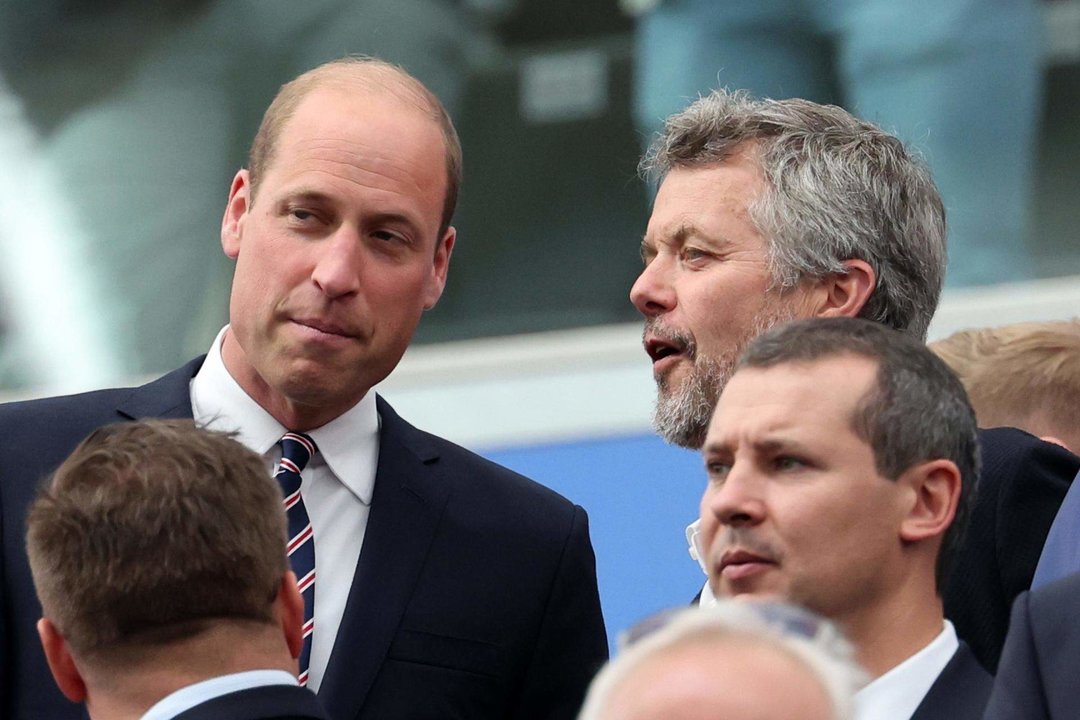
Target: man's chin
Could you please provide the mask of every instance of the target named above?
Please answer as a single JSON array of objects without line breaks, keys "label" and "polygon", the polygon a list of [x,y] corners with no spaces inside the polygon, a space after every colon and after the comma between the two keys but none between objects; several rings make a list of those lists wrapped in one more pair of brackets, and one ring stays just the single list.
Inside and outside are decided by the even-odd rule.
[{"label": "man's chin", "polygon": [[681,408],[675,403],[668,403],[659,397],[653,416],[653,428],[666,442],[681,447],[692,450],[698,450],[703,446],[708,426],[708,420],[695,417],[690,417],[682,412],[685,408]]}]

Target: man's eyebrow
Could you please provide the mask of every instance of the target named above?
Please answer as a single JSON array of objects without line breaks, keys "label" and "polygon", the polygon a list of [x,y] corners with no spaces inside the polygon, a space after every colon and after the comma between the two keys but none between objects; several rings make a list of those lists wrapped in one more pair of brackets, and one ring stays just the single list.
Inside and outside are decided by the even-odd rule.
[{"label": "man's eyebrow", "polygon": [[284,192],[281,196],[278,202],[285,203],[299,201],[325,204],[333,202],[333,198],[325,192],[309,188],[301,187]]},{"label": "man's eyebrow", "polygon": [[[334,196],[321,190],[304,187],[300,187],[284,192],[279,201],[282,205],[294,202],[305,202],[324,205],[336,205],[338,201]],[[402,211],[388,210],[389,211],[375,212],[371,213],[370,221],[377,224],[387,223],[408,225],[414,227],[418,226],[418,220],[407,212]]]},{"label": "man's eyebrow", "polygon": [[642,238],[640,247],[643,255],[647,252],[655,253],[658,245],[667,245],[675,247],[679,247],[685,243],[688,237],[697,234],[697,227],[691,223],[683,222],[677,227],[673,233],[661,235],[658,241],[655,236],[646,235]]},{"label": "man's eyebrow", "polygon": [[730,453],[730,446],[725,440],[715,440],[714,441],[706,443],[702,450],[704,455]]},{"label": "man's eyebrow", "polygon": [[419,227],[417,220],[407,213],[390,211],[372,213],[371,222],[375,224],[403,224],[412,227]]},{"label": "man's eyebrow", "polygon": [[697,234],[697,227],[691,223],[683,222],[678,227],[671,237],[671,242],[677,245],[682,245],[691,236]]},{"label": "man's eyebrow", "polygon": [[796,439],[781,436],[779,437],[767,437],[753,442],[752,446],[756,452],[764,454],[776,453],[782,451],[809,452],[810,448]]}]

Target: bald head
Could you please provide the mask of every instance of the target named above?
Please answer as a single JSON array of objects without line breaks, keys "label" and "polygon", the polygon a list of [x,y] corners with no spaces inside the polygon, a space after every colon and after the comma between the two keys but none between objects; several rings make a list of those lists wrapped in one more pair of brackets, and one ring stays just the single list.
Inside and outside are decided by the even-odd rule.
[{"label": "bald head", "polygon": [[692,607],[663,617],[663,626],[632,642],[596,676],[578,720],[786,720],[797,717],[807,720],[847,720],[852,717],[854,694],[865,678],[853,660],[853,649],[832,624],[796,607],[775,603],[749,603],[726,600],[711,608]]},{"label": "bald head", "polygon": [[[749,638],[733,636],[724,638],[708,637],[665,650],[638,665],[613,689],[609,704],[598,720],[786,720],[797,717],[807,720],[834,720],[831,703],[820,681],[804,663],[782,649]],[[784,692],[775,692],[776,688],[784,688]]]}]

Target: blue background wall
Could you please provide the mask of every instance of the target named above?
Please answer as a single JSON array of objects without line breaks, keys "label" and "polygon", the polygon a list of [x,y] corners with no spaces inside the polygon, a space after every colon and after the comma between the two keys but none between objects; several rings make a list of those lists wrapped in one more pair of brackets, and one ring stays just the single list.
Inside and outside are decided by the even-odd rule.
[{"label": "blue background wall", "polygon": [[596,557],[600,595],[612,648],[618,633],[656,610],[689,603],[704,583],[704,575],[688,553],[684,535],[685,526],[697,517],[698,502],[706,480],[699,454],[670,446],[651,433],[624,437],[488,451],[482,454],[559,492],[587,510]]}]

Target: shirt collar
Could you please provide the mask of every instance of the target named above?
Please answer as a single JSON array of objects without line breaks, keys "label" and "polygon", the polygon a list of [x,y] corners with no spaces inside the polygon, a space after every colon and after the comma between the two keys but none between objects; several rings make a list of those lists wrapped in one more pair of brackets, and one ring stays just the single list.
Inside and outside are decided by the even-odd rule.
[{"label": "shirt collar", "polygon": [[689,556],[697,562],[703,573],[708,574],[708,570],[706,564],[706,558],[703,557],[704,551],[699,545],[700,541],[700,528],[701,520],[697,519],[686,527],[685,531],[685,535],[688,546]]},{"label": "shirt collar", "polygon": [[924,648],[871,682],[856,694],[856,711],[855,716],[857,720],[894,720],[898,718],[910,718],[920,705],[932,686],[959,648],[959,642],[953,625],[946,619],[942,631]]},{"label": "shirt collar", "polygon": [[[857,720],[891,720],[910,717],[918,707],[934,682],[959,648],[959,643],[953,625],[946,620],[942,631],[932,642],[917,653],[870,683],[856,694]],[[685,535],[689,546],[689,553],[707,575],[706,566],[699,549],[700,523],[700,518],[686,527]],[[699,597],[699,606],[712,607],[717,604],[717,599],[706,581]]]},{"label": "shirt collar", "polygon": [[[233,433],[239,442],[261,455],[269,453],[288,429],[283,426],[243,390],[224,365],[220,348],[228,325],[217,334],[202,366],[191,382],[190,389],[194,419],[199,424],[212,430]],[[356,405],[330,422],[308,433],[316,443],[319,451],[309,467],[317,467],[322,463],[367,506],[371,503],[375,474],[364,471],[373,458],[377,457],[380,424],[374,392],[369,391]]]},{"label": "shirt collar", "polygon": [[297,679],[286,671],[266,669],[241,672],[213,678],[186,686],[168,695],[154,705],[142,716],[141,720],[168,720],[206,701],[231,693],[258,687],[277,685],[298,685]]}]

